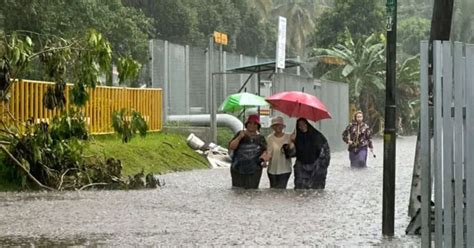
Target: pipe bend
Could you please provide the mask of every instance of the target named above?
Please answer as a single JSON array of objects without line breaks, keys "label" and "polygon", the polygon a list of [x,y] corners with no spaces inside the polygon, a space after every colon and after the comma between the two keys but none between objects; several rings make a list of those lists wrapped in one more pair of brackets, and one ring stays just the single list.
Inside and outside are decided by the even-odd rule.
[{"label": "pipe bend", "polygon": [[[206,114],[200,114],[198,115],[170,115],[167,117],[167,121],[188,122],[193,126],[210,126],[210,115]],[[230,128],[232,132],[236,133],[243,129],[243,123],[236,117],[232,115],[226,114],[217,114],[216,116],[217,126],[222,126]]]}]

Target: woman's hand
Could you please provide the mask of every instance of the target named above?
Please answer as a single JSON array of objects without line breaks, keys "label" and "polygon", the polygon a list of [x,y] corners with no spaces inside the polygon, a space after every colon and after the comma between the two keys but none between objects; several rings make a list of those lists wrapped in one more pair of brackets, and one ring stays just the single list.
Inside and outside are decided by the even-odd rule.
[{"label": "woman's hand", "polygon": [[349,139],[347,143],[350,145],[352,145],[354,143],[350,140]]},{"label": "woman's hand", "polygon": [[266,161],[269,161],[271,157],[270,153],[266,151],[265,151],[260,155],[259,159]]},{"label": "woman's hand", "polygon": [[245,130],[241,130],[239,133],[239,134],[238,138],[241,139],[245,137],[246,135],[246,131]]},{"label": "woman's hand", "polygon": [[229,147],[228,145],[229,150],[234,150],[238,148],[236,147],[238,147],[241,140],[243,138],[246,136],[246,132],[245,130],[241,130],[239,133],[239,135],[229,143]]},{"label": "woman's hand", "polygon": [[296,134],[294,133],[293,132],[290,136],[290,140],[293,142],[295,142],[296,138]]}]

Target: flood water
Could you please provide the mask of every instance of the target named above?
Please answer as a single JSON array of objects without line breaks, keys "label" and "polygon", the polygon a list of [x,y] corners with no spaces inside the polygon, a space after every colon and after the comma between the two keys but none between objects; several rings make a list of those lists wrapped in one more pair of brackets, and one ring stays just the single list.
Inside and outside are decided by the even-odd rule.
[{"label": "flood water", "polygon": [[[274,190],[268,189],[269,183],[265,172],[262,177],[259,190],[231,190],[229,169],[201,170],[163,175],[166,185],[160,189],[133,191],[96,191],[70,192],[0,193],[0,246],[56,247],[71,246],[114,246],[179,246],[240,245],[265,246],[269,245],[300,246],[314,246],[323,245],[349,247],[383,246],[388,247],[420,247],[419,236],[405,236],[405,229],[409,222],[407,214],[415,147],[416,137],[399,137],[397,143],[395,237],[386,239],[381,234],[382,216],[383,145],[381,140],[375,140],[377,158],[369,157],[369,169],[355,170],[348,167],[348,152],[333,153],[329,169],[326,189],[317,191]],[[293,188],[292,177],[288,187]]]}]

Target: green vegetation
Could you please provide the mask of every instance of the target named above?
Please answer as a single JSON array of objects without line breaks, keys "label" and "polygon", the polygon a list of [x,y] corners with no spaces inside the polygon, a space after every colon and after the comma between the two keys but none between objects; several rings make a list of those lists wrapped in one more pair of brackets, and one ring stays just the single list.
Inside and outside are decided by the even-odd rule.
[{"label": "green vegetation", "polygon": [[16,191],[21,189],[20,184],[22,183],[20,182],[15,182],[11,179],[16,177],[17,176],[12,174],[16,173],[16,169],[11,167],[11,166],[6,165],[4,161],[4,152],[0,153],[0,191]]},{"label": "green vegetation", "polygon": [[194,151],[186,144],[186,137],[179,134],[162,132],[158,133],[150,133],[144,138],[135,138],[125,145],[120,138],[115,135],[109,135],[95,136],[85,151],[85,155],[95,155],[109,157],[111,156],[122,161],[123,169],[123,175],[126,176],[140,172],[143,169],[147,173],[161,174],[170,172],[208,168],[207,162],[205,158]]},{"label": "green vegetation", "polygon": [[228,128],[224,128],[222,127],[217,129],[217,144],[222,147],[227,148],[228,144],[233,137],[234,137],[234,133]]},{"label": "green vegetation", "polygon": [[[8,106],[10,99],[9,89],[18,81],[12,79],[22,80],[28,72],[30,65],[39,65],[37,72],[44,75],[46,79],[55,82],[55,86],[48,86],[43,99],[43,106],[51,110],[57,109],[60,114],[49,123],[44,122],[36,123],[32,120],[16,120],[8,108],[4,108],[0,121],[2,128],[0,132],[1,149],[8,156],[5,161],[11,166],[5,174],[10,181],[18,182],[23,189],[33,182],[37,187],[49,190],[60,190],[81,189],[96,185],[104,185],[104,188],[128,188],[138,185],[122,178],[120,164],[112,157],[107,157],[103,160],[96,158],[85,159],[82,155],[89,136],[83,114],[77,107],[84,106],[89,98],[88,89],[95,88],[100,82],[100,77],[111,71],[113,53],[109,42],[103,35],[92,29],[77,33],[76,37],[68,39],[52,35],[33,33],[24,30],[0,33],[0,98],[3,106]],[[131,124],[126,121],[114,122],[116,131],[127,138],[123,141],[129,141],[137,130],[141,136],[145,135],[147,127],[139,113],[132,113]],[[138,63],[129,57],[120,60],[118,71],[121,83],[137,76],[140,67]],[[71,107],[66,109],[65,84],[70,81],[73,85],[71,92]],[[149,177],[149,186],[154,185],[153,177]]]},{"label": "green vegetation", "polygon": [[352,38],[356,41],[365,39],[373,33],[380,33],[384,31],[384,10],[383,1],[375,0],[335,0],[335,7],[325,11],[317,21],[315,31],[311,37],[311,45],[323,48],[329,48],[339,43],[343,43],[347,38],[346,33],[346,28],[350,33]]},{"label": "green vegetation", "polygon": [[[179,134],[161,133],[150,133],[144,138],[135,138],[126,144],[122,143],[121,138],[116,135],[107,135],[93,136],[89,142],[83,154],[85,158],[95,155],[106,158],[113,157],[121,161],[123,167],[122,172],[123,176],[129,176],[140,172],[144,170],[145,174],[149,173],[158,174],[196,169],[203,169],[208,168],[206,159],[187,146],[185,136]],[[11,173],[15,173],[16,168],[12,169],[11,165],[4,164],[3,153],[0,153],[0,191],[10,191],[21,190],[20,181],[14,182],[10,181]]]},{"label": "green vegetation", "polygon": [[[111,42],[115,58],[123,56],[131,56],[143,63],[148,62],[148,39],[154,31],[151,24],[153,20],[146,17],[139,10],[123,6],[120,0],[101,1],[87,0],[68,1],[66,0],[51,0],[47,1],[37,0],[2,0],[0,10],[0,16],[4,17],[0,22],[3,26],[6,33],[22,30],[31,32],[35,34],[59,36],[66,39],[77,36],[77,33],[82,33],[91,28],[95,29],[102,34]],[[37,44],[36,36],[32,35],[33,42]]]}]

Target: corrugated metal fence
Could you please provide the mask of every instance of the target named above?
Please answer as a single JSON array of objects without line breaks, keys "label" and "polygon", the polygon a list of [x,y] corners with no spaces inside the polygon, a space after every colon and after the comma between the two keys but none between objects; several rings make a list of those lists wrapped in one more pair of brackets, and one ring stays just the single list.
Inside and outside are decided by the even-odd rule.
[{"label": "corrugated metal fence", "polygon": [[[431,176],[434,175],[434,224],[435,230],[434,241],[435,247],[474,247],[474,114],[474,45],[467,45],[457,42],[453,44],[449,42],[435,41],[433,49],[433,75],[434,79],[433,92],[433,110],[431,115],[429,102],[428,69],[428,42],[421,43],[421,102],[422,106],[421,135],[422,191],[421,195],[422,225],[422,246],[427,247],[431,246],[431,208],[430,203],[432,192]],[[433,128],[432,138],[429,129],[431,121]]]},{"label": "corrugated metal fence", "polygon": [[[162,129],[162,93],[161,89],[145,89],[114,87],[98,86],[93,90],[89,90],[90,98],[83,110],[87,119],[88,127],[89,131],[95,134],[114,132],[111,126],[111,115],[113,111],[124,108],[140,112],[147,122],[149,126],[150,131],[158,131]],[[22,121],[32,118],[37,122],[41,120],[48,121],[54,116],[60,114],[58,110],[51,111],[43,107],[43,97],[47,87],[54,84],[49,82],[25,81],[14,83],[10,93],[11,98],[10,105],[10,111],[17,120]],[[72,85],[67,85],[66,92],[66,105],[68,108],[70,103],[69,97]]]},{"label": "corrugated metal fence", "polygon": [[[150,53],[152,57],[150,61],[150,70],[153,87],[159,87],[163,89],[164,98],[163,105],[166,114],[173,115],[202,114],[210,112],[210,87],[211,81],[209,76],[210,72],[226,71],[238,67],[271,61],[267,59],[223,52],[221,58],[217,50],[211,53],[207,48],[203,48],[180,45],[161,40],[150,40]],[[261,73],[261,82],[260,87],[262,96],[267,96],[281,91],[294,90],[306,92],[315,95],[323,101],[329,109],[333,118],[316,123],[316,127],[322,130],[327,137],[331,146],[331,151],[338,151],[346,149],[346,145],[342,141],[341,134],[349,122],[348,84],[317,80],[309,77],[303,67],[285,68],[283,73],[274,74],[273,72]],[[250,74],[236,74],[232,75],[215,75],[214,80],[217,106],[219,106],[229,94],[237,93]],[[257,78],[255,74],[245,87],[245,91],[251,93],[257,93]],[[286,131],[293,131],[296,120],[285,117],[288,125]],[[267,88],[271,82],[271,89]],[[261,123],[265,123],[263,117]]]}]

